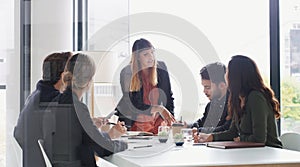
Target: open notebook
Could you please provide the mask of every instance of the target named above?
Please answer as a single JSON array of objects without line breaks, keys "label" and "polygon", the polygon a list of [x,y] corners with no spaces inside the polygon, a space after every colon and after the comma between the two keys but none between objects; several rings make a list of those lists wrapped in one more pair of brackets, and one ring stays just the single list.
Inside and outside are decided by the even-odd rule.
[{"label": "open notebook", "polygon": [[258,147],[263,147],[266,145],[263,143],[247,142],[242,142],[226,141],[218,141],[216,142],[209,142],[205,145],[208,147],[221,148],[225,149],[236,148],[241,148]]}]

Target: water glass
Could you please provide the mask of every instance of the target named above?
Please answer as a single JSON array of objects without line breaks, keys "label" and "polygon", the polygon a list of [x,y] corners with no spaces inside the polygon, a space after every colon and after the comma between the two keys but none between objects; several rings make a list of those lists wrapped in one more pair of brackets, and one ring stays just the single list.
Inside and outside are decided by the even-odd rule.
[{"label": "water glass", "polygon": [[166,126],[159,126],[158,129],[158,140],[162,143],[166,143],[169,137],[170,127]]},{"label": "water glass", "polygon": [[183,135],[185,144],[186,143],[192,143],[193,139],[193,133],[192,129],[187,128],[183,128],[182,130],[181,128],[181,132]]}]

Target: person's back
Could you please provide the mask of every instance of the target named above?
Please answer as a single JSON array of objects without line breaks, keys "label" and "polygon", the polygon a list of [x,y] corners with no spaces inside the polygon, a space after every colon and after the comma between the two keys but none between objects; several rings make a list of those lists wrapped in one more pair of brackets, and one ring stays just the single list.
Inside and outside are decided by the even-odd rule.
[{"label": "person's back", "polygon": [[[78,164],[78,160],[81,166],[96,166],[94,155],[101,157],[107,156],[113,153],[125,150],[127,148],[127,144],[121,141],[115,140],[111,140],[111,137],[108,133],[100,132],[91,119],[89,111],[86,105],[81,102],[83,94],[87,91],[92,80],[92,78],[95,72],[95,66],[92,60],[87,55],[81,54],[76,54],[67,63],[64,74],[63,79],[67,86],[65,91],[54,99],[54,102],[58,102],[58,106],[69,104],[69,108],[65,110],[69,124],[70,128],[68,129],[57,127],[60,126],[58,122],[56,124],[56,133],[64,134],[68,137],[62,140],[59,140],[60,136],[53,135],[53,148],[56,146],[62,146],[69,145],[69,147],[52,149],[53,161],[56,165],[62,165],[73,163]],[[58,152],[65,152],[71,158],[67,159],[58,159],[61,158],[53,155],[58,155]]]},{"label": "person's back", "polygon": [[65,52],[61,53],[55,53],[51,54],[44,59],[43,66],[43,79],[38,82],[36,88],[32,93],[27,99],[25,104],[19,116],[17,125],[14,130],[14,136],[23,151],[23,166],[27,166],[32,167],[36,166],[39,167],[45,165],[38,143],[38,139],[43,139],[47,133],[43,131],[43,121],[45,114],[40,107],[40,102],[49,102],[60,93],[59,89],[60,90],[62,86],[60,79],[61,74],[68,59],[72,54],[69,52]]}]

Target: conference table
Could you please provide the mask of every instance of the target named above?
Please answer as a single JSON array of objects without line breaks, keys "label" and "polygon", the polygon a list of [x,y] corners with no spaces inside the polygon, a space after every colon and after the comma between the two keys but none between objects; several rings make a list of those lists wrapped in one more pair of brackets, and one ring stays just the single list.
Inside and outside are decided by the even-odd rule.
[{"label": "conference table", "polygon": [[105,158],[107,160],[113,164],[120,167],[172,167],[207,166],[214,167],[218,166],[253,167],[263,166],[266,167],[300,167],[300,152],[269,147],[241,148],[229,149],[211,148],[204,145],[193,145],[193,143],[184,143],[183,146],[176,146],[171,138],[165,143],[160,143],[155,135],[154,137],[133,139],[122,139],[128,141],[129,148],[122,152],[117,153]]}]

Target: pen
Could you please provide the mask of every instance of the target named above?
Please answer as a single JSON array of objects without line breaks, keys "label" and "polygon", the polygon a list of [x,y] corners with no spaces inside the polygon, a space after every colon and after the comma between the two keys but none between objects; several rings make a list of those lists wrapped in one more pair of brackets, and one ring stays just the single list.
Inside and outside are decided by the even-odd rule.
[{"label": "pen", "polygon": [[106,116],[105,119],[109,119],[118,111],[114,110]]},{"label": "pen", "polygon": [[206,146],[208,144],[206,143],[193,143],[193,146]]},{"label": "pen", "polygon": [[[107,123],[107,124],[116,125],[116,123],[108,122]],[[127,129],[131,127],[132,126],[124,125],[121,126],[125,126]]]},{"label": "pen", "polygon": [[139,148],[152,147],[152,145],[145,145],[143,146],[136,146],[132,148],[134,149]]}]

